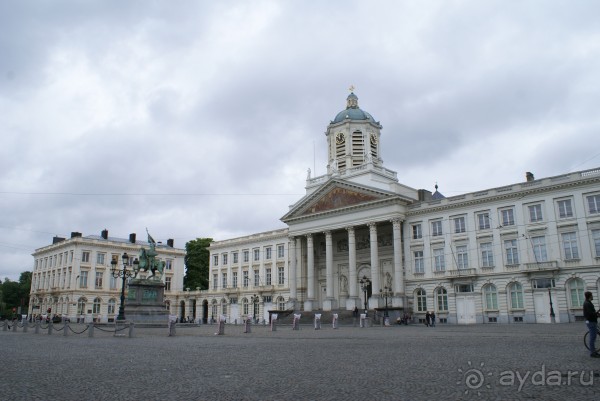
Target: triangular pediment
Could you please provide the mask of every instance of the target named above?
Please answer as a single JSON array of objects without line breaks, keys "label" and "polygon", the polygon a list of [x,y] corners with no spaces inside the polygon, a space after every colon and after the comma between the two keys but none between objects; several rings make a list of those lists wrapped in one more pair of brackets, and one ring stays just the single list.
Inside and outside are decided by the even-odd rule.
[{"label": "triangular pediment", "polygon": [[346,183],[338,181],[328,183],[317,191],[301,201],[288,213],[284,216],[283,221],[292,218],[333,211],[363,204],[367,204],[376,201],[389,198],[393,194],[358,185],[349,185]]},{"label": "triangular pediment", "polygon": [[359,192],[346,188],[338,187],[334,187],[317,200],[302,212],[298,215],[307,215],[356,205],[376,200],[381,198],[372,195]]}]

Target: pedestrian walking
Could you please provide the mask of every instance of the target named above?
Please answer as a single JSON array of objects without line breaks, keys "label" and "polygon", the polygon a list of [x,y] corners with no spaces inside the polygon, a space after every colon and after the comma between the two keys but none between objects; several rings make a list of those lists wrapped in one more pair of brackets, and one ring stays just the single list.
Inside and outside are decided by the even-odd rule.
[{"label": "pedestrian walking", "polygon": [[590,356],[594,358],[600,358],[600,354],[596,352],[595,344],[597,331],[597,319],[598,315],[592,302],[593,298],[593,294],[587,290],[584,294],[585,296],[585,300],[583,304],[583,309],[584,317],[586,320],[586,324],[589,331],[589,344]]},{"label": "pedestrian walking", "polygon": [[425,317],[425,323],[428,328],[430,326],[431,316],[429,312],[430,311],[427,311]]},{"label": "pedestrian walking", "polygon": [[430,315],[431,323],[431,327],[435,327],[435,323],[436,317],[435,312],[432,311]]}]

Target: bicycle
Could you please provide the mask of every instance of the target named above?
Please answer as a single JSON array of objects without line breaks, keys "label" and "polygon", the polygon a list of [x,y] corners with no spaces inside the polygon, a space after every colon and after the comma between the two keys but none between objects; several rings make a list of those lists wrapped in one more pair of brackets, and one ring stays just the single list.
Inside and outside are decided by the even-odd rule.
[{"label": "bicycle", "polygon": [[[597,328],[597,333],[596,346],[595,344],[596,350],[594,350],[598,353],[600,353],[600,328]],[[589,334],[589,330],[584,334],[583,338],[584,344],[587,350],[588,349],[589,351],[589,343],[588,338]]]}]

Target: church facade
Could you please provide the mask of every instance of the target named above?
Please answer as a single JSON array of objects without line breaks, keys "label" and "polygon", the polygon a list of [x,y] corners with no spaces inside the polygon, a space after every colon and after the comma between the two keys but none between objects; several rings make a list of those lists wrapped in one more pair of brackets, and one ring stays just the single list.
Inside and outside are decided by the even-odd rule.
[{"label": "church facade", "polygon": [[249,317],[262,321],[269,319],[269,311],[288,310],[311,312],[363,309],[375,310],[386,306],[412,315],[414,320],[423,319],[427,311],[435,312],[440,322],[459,324],[537,322],[567,322],[582,319],[583,291],[592,290],[597,298],[600,275],[600,168],[539,179],[528,172],[524,182],[451,197],[412,188],[399,183],[396,172],[384,167],[381,155],[382,125],[358,106],[358,98],[351,92],[346,107],[328,125],[326,133],[328,156],[327,174],[313,178],[309,169],[306,184],[306,193],[281,219],[289,228],[215,242],[210,245],[210,288],[206,291],[189,291],[181,300],[181,314],[189,314],[188,305],[203,302],[203,319],[224,315],[231,322]]}]

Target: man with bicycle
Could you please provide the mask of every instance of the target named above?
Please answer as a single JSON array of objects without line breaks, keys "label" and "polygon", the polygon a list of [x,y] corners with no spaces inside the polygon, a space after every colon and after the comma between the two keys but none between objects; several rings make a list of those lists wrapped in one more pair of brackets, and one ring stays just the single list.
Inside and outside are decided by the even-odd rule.
[{"label": "man with bicycle", "polygon": [[585,296],[585,300],[583,304],[583,312],[589,332],[589,342],[590,356],[594,358],[600,358],[600,354],[596,350],[595,345],[597,330],[597,319],[598,315],[592,302],[593,298],[593,294],[587,290],[584,294]]}]

